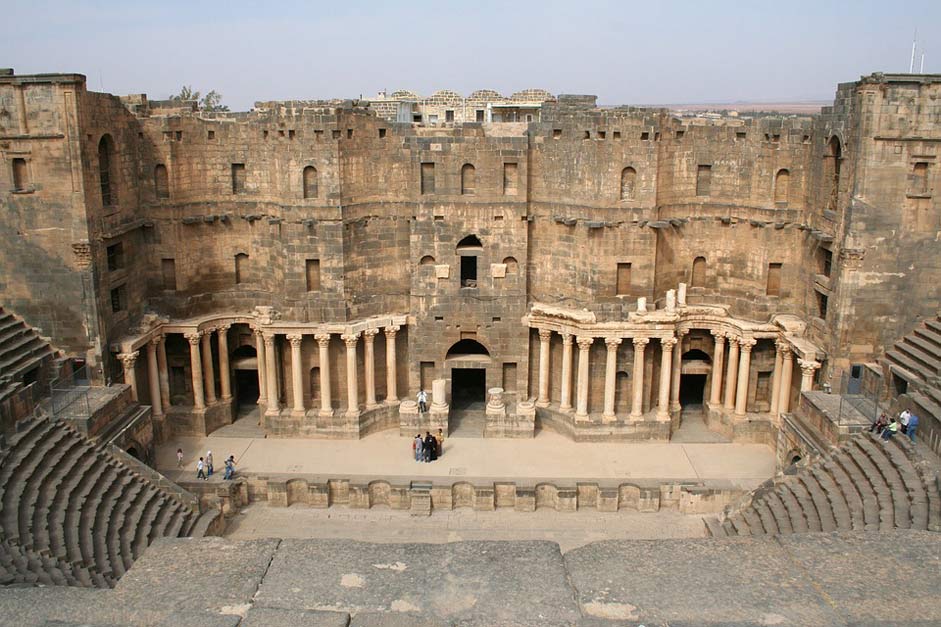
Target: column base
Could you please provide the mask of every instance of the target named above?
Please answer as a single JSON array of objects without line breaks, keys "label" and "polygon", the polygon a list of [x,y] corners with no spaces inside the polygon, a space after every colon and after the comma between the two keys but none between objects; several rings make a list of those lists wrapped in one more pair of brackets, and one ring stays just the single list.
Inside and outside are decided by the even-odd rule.
[{"label": "column base", "polygon": [[332,418],[334,414],[334,410],[332,409],[322,409],[318,412],[318,416],[326,418]]},{"label": "column base", "polygon": [[358,408],[354,409],[349,409],[343,414],[348,418],[358,418],[360,414],[360,412]]},{"label": "column base", "polygon": [[583,414],[575,413],[574,417],[576,422],[589,422],[590,418],[589,414]]},{"label": "column base", "polygon": [[274,405],[266,408],[265,415],[267,417],[276,417],[280,416],[280,406]]},{"label": "column base", "polygon": [[570,413],[575,409],[571,406],[560,406],[559,411],[563,413]]},{"label": "column base", "polygon": [[612,414],[610,415],[603,415],[602,418],[602,422],[605,423],[610,423],[617,422],[618,419],[616,415]]},{"label": "column base", "polygon": [[546,400],[537,400],[535,404],[536,407],[538,407],[542,408],[550,406],[550,402],[547,398]]},{"label": "column base", "polygon": [[300,418],[302,419],[306,417],[306,410],[302,409],[292,409],[290,413],[291,417],[296,418]]},{"label": "column base", "polygon": [[671,422],[671,415],[668,413],[660,413],[659,411],[656,415],[655,420],[659,422]]},{"label": "column base", "polygon": [[367,402],[365,405],[365,409],[367,410],[371,410],[376,408],[379,407],[379,404],[375,402],[369,403],[371,402]]},{"label": "column base", "polygon": [[387,398],[382,402],[386,405],[397,405],[401,402],[398,398]]}]

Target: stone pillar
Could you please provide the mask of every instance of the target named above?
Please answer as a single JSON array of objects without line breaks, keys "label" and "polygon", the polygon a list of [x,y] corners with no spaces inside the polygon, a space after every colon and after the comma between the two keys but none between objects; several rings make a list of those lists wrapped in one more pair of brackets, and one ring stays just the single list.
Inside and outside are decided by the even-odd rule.
[{"label": "stone pillar", "polygon": [[267,366],[266,351],[263,332],[259,329],[255,329],[257,365],[257,369],[259,388],[259,398],[258,403],[267,405]]},{"label": "stone pillar", "polygon": [[203,377],[199,346],[200,342],[201,332],[186,333],[184,337],[188,340],[190,347],[191,375],[194,400],[194,406],[197,410],[206,408],[203,394]]},{"label": "stone pillar", "polygon": [[135,368],[137,359],[139,355],[139,351],[135,351],[130,353],[122,353],[117,356],[122,363],[124,374],[124,380],[126,384],[130,385],[131,389],[131,394],[134,401],[139,401],[138,387]]},{"label": "stone pillar", "polygon": [[616,421],[615,406],[617,351],[619,346],[622,342],[622,338],[606,338],[605,343],[607,348],[605,378],[603,422],[612,422]]},{"label": "stone pillar", "polygon": [[552,332],[546,329],[539,329],[538,333],[540,340],[539,371],[537,407],[545,407],[550,404],[549,391],[550,357],[550,343]]},{"label": "stone pillar", "polygon": [[347,403],[348,405],[347,416],[358,416],[359,412],[358,401],[358,384],[356,364],[356,347],[359,335],[357,334],[345,334],[340,337],[344,341],[346,348],[347,382]]},{"label": "stone pillar", "polygon": [[161,403],[165,413],[169,411],[170,403],[169,376],[167,362],[165,340],[165,336],[161,335],[159,341],[157,348],[157,361],[158,365]]},{"label": "stone pillar", "polygon": [[297,415],[304,415],[303,386],[303,379],[301,347],[303,337],[301,334],[286,335],[291,347],[292,394],[293,398],[292,408],[292,412]]},{"label": "stone pillar", "polygon": [[813,379],[815,371],[822,365],[818,362],[811,360],[798,359],[798,364],[802,373],[800,392],[811,391],[813,388]]},{"label": "stone pillar", "polygon": [[436,410],[442,410],[448,407],[446,400],[446,379],[436,379],[432,381],[432,398],[431,409]]},{"label": "stone pillar", "polygon": [[631,418],[635,420],[640,419],[643,413],[643,394],[644,372],[644,353],[645,347],[649,342],[649,338],[641,338],[633,337],[634,352],[634,356],[632,378],[632,397]]},{"label": "stone pillar", "polygon": [[735,406],[735,415],[740,417],[745,416],[746,412],[750,372],[750,359],[751,351],[756,343],[756,339],[742,339],[740,342],[740,353],[736,401]]},{"label": "stone pillar", "polygon": [[332,408],[331,389],[329,354],[329,346],[331,335],[328,333],[318,333],[315,336],[319,349],[319,367],[320,385],[321,405],[320,416],[332,416],[333,412]]},{"label": "stone pillar", "polygon": [[561,386],[560,407],[560,411],[568,411],[572,409],[571,398],[571,378],[573,351],[573,335],[566,333],[562,333],[563,350],[561,376],[562,376]]},{"label": "stone pillar", "polygon": [[275,346],[276,334],[272,333],[264,333],[264,343],[266,356],[267,404],[266,416],[278,416],[280,412],[280,397],[277,379],[277,356]]},{"label": "stone pillar", "polygon": [[687,284],[682,282],[678,284],[677,297],[677,302],[678,306],[682,307],[686,306],[687,302],[686,298],[687,296]]},{"label": "stone pillar", "polygon": [[151,401],[152,411],[154,418],[162,418],[164,414],[160,390],[157,353],[160,338],[152,338],[147,345],[147,363],[149,390]]},{"label": "stone pillar", "polygon": [[363,331],[364,345],[365,377],[365,390],[366,398],[365,405],[366,409],[372,409],[378,406],[376,400],[374,342],[375,338],[379,331],[378,329],[367,329]]},{"label": "stone pillar", "polygon": [[204,380],[204,385],[207,402],[211,404],[216,401],[214,369],[212,357],[211,344],[211,340],[212,330],[207,330],[202,334],[201,341],[202,343],[201,352]]},{"label": "stone pillar", "polygon": [[770,412],[774,415],[776,415],[779,401],[782,365],[783,365],[782,341],[775,341],[776,349],[774,367],[772,378],[772,390],[770,408]]},{"label": "stone pillar", "polygon": [[677,339],[678,343],[673,352],[672,357],[672,375],[670,388],[671,410],[678,413],[681,409],[680,398],[680,388],[682,365],[682,337],[688,333],[688,330],[677,331]]},{"label": "stone pillar", "polygon": [[726,383],[724,409],[731,412],[734,408],[739,353],[738,338],[729,335],[729,351],[727,360]]},{"label": "stone pillar", "polygon": [[678,340],[674,337],[661,339],[661,365],[659,390],[657,421],[670,421],[670,395],[672,374],[673,352]]},{"label": "stone pillar", "polygon": [[577,379],[577,397],[576,420],[579,421],[588,420],[589,369],[589,350],[595,338],[590,337],[580,337],[575,338],[579,348],[579,353]]},{"label": "stone pillar", "polygon": [[793,369],[793,355],[790,346],[781,346],[782,356],[782,361],[781,380],[778,401],[778,408],[777,412],[780,414],[787,413],[789,409],[790,393]]},{"label": "stone pillar", "polygon": [[397,379],[396,374],[397,370],[396,357],[396,335],[400,328],[398,325],[391,325],[384,328],[384,332],[386,339],[386,366],[387,390],[386,403],[394,403],[398,401],[397,394]]},{"label": "stone pillar", "polygon": [[227,324],[217,328],[217,335],[219,358],[219,374],[222,400],[227,402],[231,400],[232,396],[231,391],[231,374],[229,366],[229,359],[227,339],[227,334],[231,325]]},{"label": "stone pillar", "polygon": [[725,342],[725,334],[721,331],[713,330],[711,332],[714,337],[714,351],[711,378],[710,399],[710,405],[715,406],[721,403],[721,395],[722,373]]}]

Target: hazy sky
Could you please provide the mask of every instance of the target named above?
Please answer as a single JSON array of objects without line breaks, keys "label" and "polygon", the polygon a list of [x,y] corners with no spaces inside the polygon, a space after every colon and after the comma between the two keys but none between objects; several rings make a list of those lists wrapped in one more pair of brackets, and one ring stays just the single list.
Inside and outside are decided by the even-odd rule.
[{"label": "hazy sky", "polygon": [[914,28],[926,53],[925,72],[941,72],[941,1],[720,1],[626,2],[531,0],[527,2],[498,0],[359,2],[352,0],[321,2],[217,0],[213,2],[165,0],[109,2],[3,0],[4,27],[0,41],[0,67],[13,67],[18,73],[75,72],[87,75],[89,89],[119,94],[144,93],[155,99],[165,98],[185,83],[202,90],[216,89],[233,110],[246,110],[257,100],[372,96],[379,90],[409,89],[425,96],[444,87],[464,94],[487,87],[506,94],[534,86],[558,93],[597,93],[600,104],[664,104],[748,100],[769,101],[832,98],[836,85],[875,71],[907,71]]}]

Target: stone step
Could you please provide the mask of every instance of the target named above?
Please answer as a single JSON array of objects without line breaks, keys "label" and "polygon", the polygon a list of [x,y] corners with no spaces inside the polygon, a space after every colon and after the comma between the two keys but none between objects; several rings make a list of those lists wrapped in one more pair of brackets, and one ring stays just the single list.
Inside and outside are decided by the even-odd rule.
[{"label": "stone step", "polygon": [[132,555],[135,560],[140,557],[149,544],[150,538],[151,530],[158,515],[164,498],[160,492],[154,491],[144,508],[137,524],[134,539],[132,543]]},{"label": "stone step", "polygon": [[899,528],[907,529],[911,527],[911,515],[908,497],[904,484],[894,467],[887,457],[884,451],[885,444],[878,442],[867,437],[854,438],[853,442],[865,453],[881,475],[886,481],[893,501],[895,526]]},{"label": "stone step", "polygon": [[703,518],[708,537],[725,537],[728,535],[726,529],[718,519],[712,516],[707,516]]},{"label": "stone step", "polygon": [[165,537],[174,538],[180,536],[183,527],[186,521],[188,510],[182,507],[178,507],[172,516],[170,524],[168,525],[165,533]]},{"label": "stone step", "polygon": [[33,421],[21,432],[16,435],[11,443],[9,454],[4,459],[3,465],[0,469],[0,488],[5,492],[7,486],[11,485],[10,478],[24,458],[29,455],[37,441],[46,436],[52,429],[52,424],[44,420]]},{"label": "stone step", "polygon": [[895,349],[886,351],[885,357],[887,361],[900,367],[916,381],[924,381],[924,368],[912,358],[901,352]]},{"label": "stone step", "polygon": [[[78,523],[81,505],[79,499],[90,490],[93,484],[106,468],[106,464],[97,458],[92,450],[92,454],[86,454],[76,468],[74,472],[66,477],[55,496],[50,511],[49,522],[50,544],[54,547],[62,546],[68,559],[72,561],[80,561],[81,557],[78,551],[77,539]],[[60,554],[60,549],[56,548],[56,552]]]},{"label": "stone step", "polygon": [[932,345],[935,353],[941,355],[941,332],[936,332],[926,326],[915,328],[912,335],[919,338],[923,341]]},{"label": "stone step", "polygon": [[941,346],[937,342],[933,341],[932,336],[937,337],[937,336],[928,332],[929,336],[921,335],[917,331],[905,337],[897,344],[907,344],[913,346],[939,364],[941,364]]},{"label": "stone step", "polygon": [[817,532],[822,531],[822,524],[812,498],[802,481],[796,476],[788,478],[786,485],[798,501],[805,518],[810,532]]},{"label": "stone step", "polygon": [[889,486],[882,475],[864,452],[856,444],[854,439],[845,446],[844,451],[870,481],[876,494],[879,507],[880,530],[888,530],[895,528],[895,511],[894,500]]},{"label": "stone step", "polygon": [[904,433],[894,437],[884,446],[884,450],[902,481],[908,494],[909,506],[911,514],[911,524],[913,529],[923,530],[927,529],[928,521],[928,502],[924,484],[917,470],[913,465],[904,448],[908,441]]},{"label": "stone step", "polygon": [[[53,536],[50,532],[54,521],[53,512],[55,507],[65,507],[59,495],[67,497],[69,491],[74,484],[70,482],[70,478],[77,475],[76,484],[83,470],[88,468],[88,463],[91,458],[91,451],[84,441],[78,440],[79,445],[73,448],[72,452],[57,466],[47,485],[42,487],[34,516],[34,530],[37,539],[35,543],[38,549],[47,548],[54,554],[65,559],[64,545],[53,543]],[[62,538],[61,532],[57,537]]]},{"label": "stone step", "polygon": [[929,319],[924,320],[924,324],[927,329],[937,334],[941,334],[941,322],[937,319]]},{"label": "stone step", "polygon": [[742,513],[736,512],[727,521],[735,531],[735,535],[741,535],[745,536],[752,535],[751,529],[748,523]]},{"label": "stone step", "polygon": [[189,536],[197,538],[205,537],[209,529],[218,519],[223,514],[218,510],[207,510],[199,515],[189,531]]},{"label": "stone step", "polygon": [[822,532],[831,532],[837,530],[837,524],[832,511],[830,502],[824,490],[819,484],[813,475],[805,472],[797,475],[803,484],[811,498],[813,506],[819,517]]},{"label": "stone step", "polygon": [[19,508],[23,499],[24,493],[37,470],[41,476],[50,469],[42,462],[45,455],[52,450],[67,434],[61,430],[53,430],[33,446],[10,476],[2,497],[3,509],[3,524],[8,537],[12,539],[14,532],[19,534]]},{"label": "stone step", "polygon": [[145,483],[139,480],[130,482],[128,486],[120,492],[113,509],[108,519],[106,530],[106,537],[110,562],[117,578],[122,576],[129,566],[125,567],[126,561],[122,549],[122,539],[125,535],[124,523],[127,512],[141,494]]},{"label": "stone step", "polygon": [[151,544],[158,538],[166,536],[166,530],[176,509],[176,504],[168,499],[163,501],[158,511],[158,514],[150,528],[149,532],[147,546]]},{"label": "stone step", "polygon": [[923,344],[917,338],[911,337],[907,337],[894,345],[894,349],[904,354],[910,359],[919,365],[922,373],[932,376],[937,376],[941,362],[929,351],[922,348]]},{"label": "stone step", "polygon": [[778,486],[777,494],[788,513],[791,528],[794,533],[803,533],[809,531],[808,524],[802,508],[799,502],[787,484],[783,483]]},{"label": "stone step", "polygon": [[[29,537],[29,542],[37,550],[48,548],[47,534],[44,533],[45,529],[47,503],[54,488],[60,480],[63,473],[84,450],[81,441],[73,437],[67,437],[62,445],[53,450],[52,454],[46,457],[42,462],[47,470],[41,480],[26,490],[24,502],[21,507],[21,528],[25,526]],[[29,518],[24,521],[22,517],[23,513],[29,514]]]},{"label": "stone step", "polygon": [[844,474],[852,484],[859,496],[862,509],[863,521],[863,528],[870,531],[879,529],[879,501],[876,493],[868,477],[864,475],[845,451],[841,449],[833,456],[833,462],[839,466]]},{"label": "stone step", "polygon": [[141,482],[136,497],[124,513],[122,525],[119,536],[120,550],[125,570],[129,569],[135,559],[133,548],[133,541],[136,536],[136,532],[141,522],[141,516],[147,503],[153,498],[157,492],[149,483]]},{"label": "stone step", "polygon": [[823,490],[830,504],[836,526],[838,530],[852,530],[852,520],[848,505],[843,494],[825,468],[815,464],[812,471],[814,477]]},{"label": "stone step", "polygon": [[[82,557],[87,565],[97,564],[92,537],[92,532],[98,507],[104,494],[117,479],[117,470],[109,464],[100,478],[82,501],[79,509],[78,526],[78,539],[81,550]],[[104,575],[111,569],[103,569],[99,563],[99,568]]]},{"label": "stone step", "polygon": [[751,535],[765,535],[767,532],[762,522],[759,514],[755,511],[753,507],[749,507],[742,510],[742,515],[747,523]]},{"label": "stone step", "polygon": [[773,517],[773,521],[778,533],[783,534],[792,534],[793,530],[788,511],[778,496],[775,492],[768,492],[763,500]]},{"label": "stone step", "polygon": [[865,520],[862,499],[856,487],[850,478],[836,461],[830,459],[823,462],[823,468],[831,479],[839,492],[848,511],[850,521],[850,528],[857,530],[865,530]]},{"label": "stone step", "polygon": [[116,577],[120,576],[118,566],[111,560],[110,551],[110,542],[111,538],[108,533],[112,519],[115,515],[121,495],[131,485],[132,479],[125,473],[123,468],[118,468],[118,479],[109,485],[95,509],[95,516],[91,532],[95,540],[97,562],[103,571],[111,571]]}]

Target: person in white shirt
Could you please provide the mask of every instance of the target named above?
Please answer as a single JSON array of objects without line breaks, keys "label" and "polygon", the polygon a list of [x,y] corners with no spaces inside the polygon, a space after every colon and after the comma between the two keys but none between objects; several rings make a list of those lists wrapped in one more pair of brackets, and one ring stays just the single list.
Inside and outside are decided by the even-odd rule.
[{"label": "person in white shirt", "polygon": [[900,413],[899,417],[899,421],[901,425],[901,429],[902,433],[907,433],[907,431],[911,415],[910,411],[907,408]]},{"label": "person in white shirt", "polygon": [[200,457],[197,464],[197,479],[209,480],[205,473],[205,465],[203,457]]},{"label": "person in white shirt", "polygon": [[420,390],[417,396],[417,401],[420,413],[427,413],[427,395],[424,390]]}]

